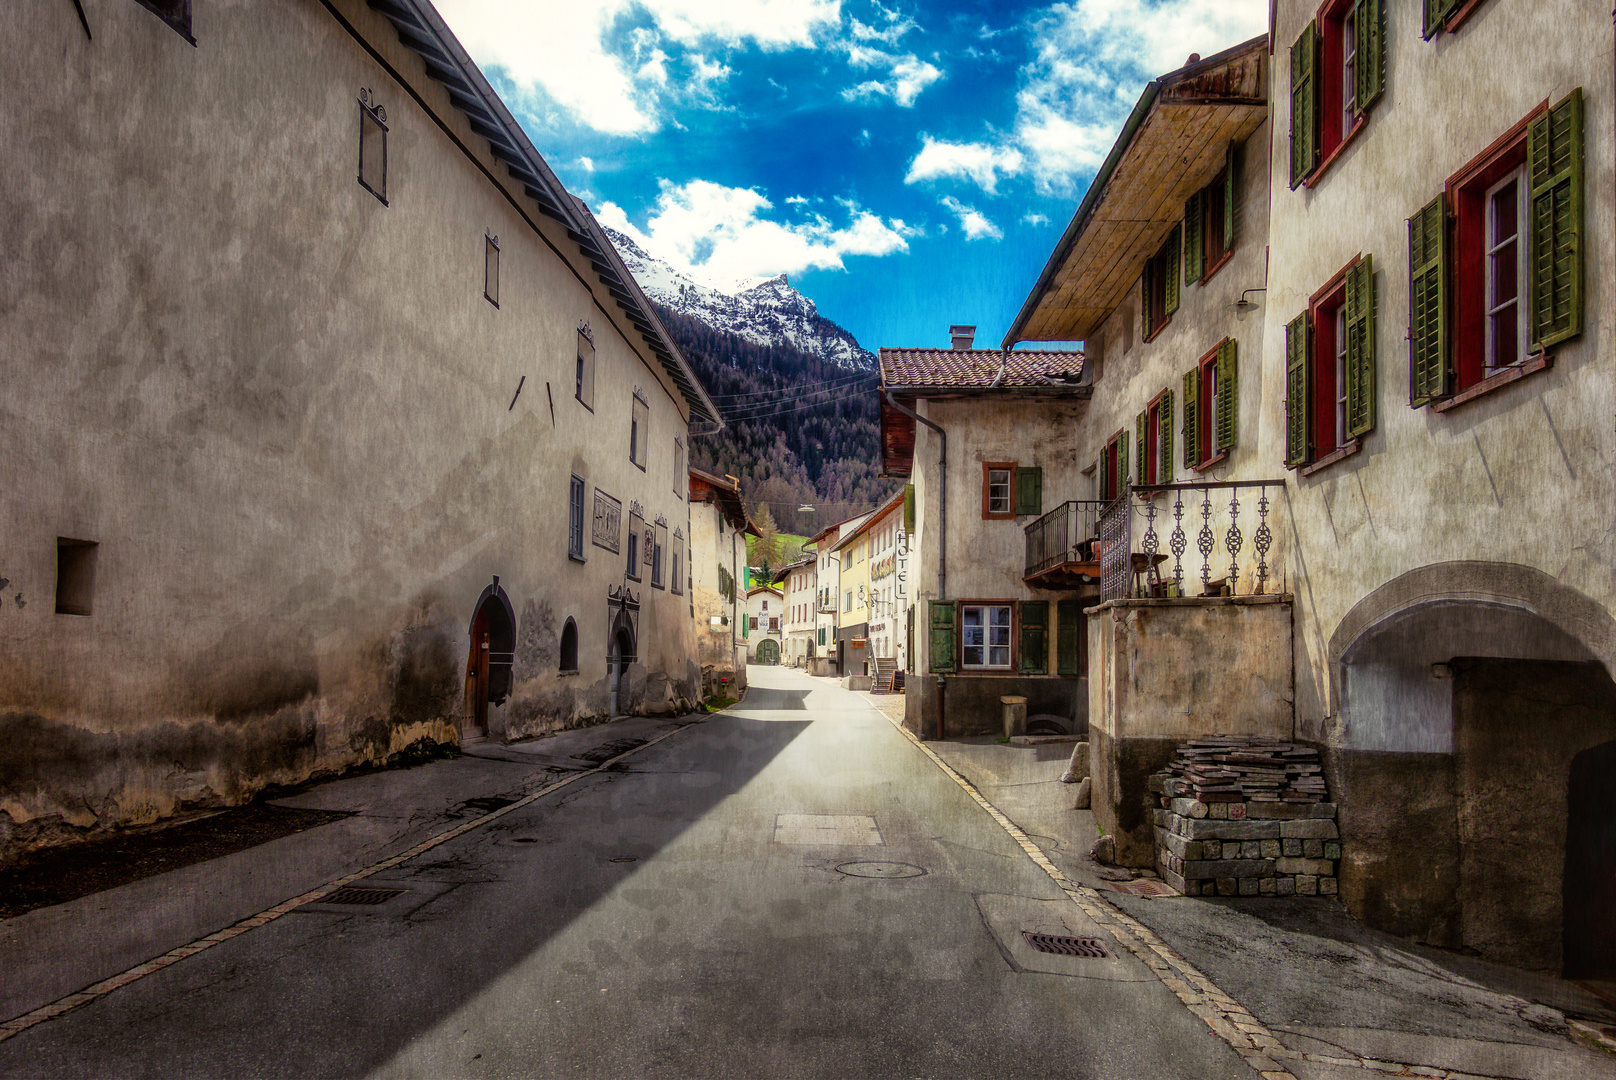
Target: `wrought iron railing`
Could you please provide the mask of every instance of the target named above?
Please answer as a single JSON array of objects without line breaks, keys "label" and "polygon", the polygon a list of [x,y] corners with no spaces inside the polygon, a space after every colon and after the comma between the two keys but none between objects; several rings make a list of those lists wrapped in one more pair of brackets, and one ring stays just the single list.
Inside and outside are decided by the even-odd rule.
[{"label": "wrought iron railing", "polygon": [[1090,562],[1093,557],[1090,545],[1098,533],[1097,524],[1107,503],[1100,500],[1069,500],[1025,527],[1026,553],[1024,577],[1030,577],[1066,563]]},{"label": "wrought iron railing", "polygon": [[1134,596],[1251,595],[1285,590],[1283,561],[1274,551],[1275,533],[1268,522],[1283,480],[1206,482],[1136,486],[1106,506],[1099,523],[1102,599],[1109,600]]}]

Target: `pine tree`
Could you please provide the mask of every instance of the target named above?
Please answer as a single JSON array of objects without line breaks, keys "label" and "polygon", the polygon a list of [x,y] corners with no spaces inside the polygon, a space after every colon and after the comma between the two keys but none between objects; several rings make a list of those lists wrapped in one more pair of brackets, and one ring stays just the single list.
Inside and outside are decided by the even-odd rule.
[{"label": "pine tree", "polygon": [[765,570],[779,559],[779,529],[771,510],[767,504],[762,504],[754,520],[759,535],[754,549]]}]

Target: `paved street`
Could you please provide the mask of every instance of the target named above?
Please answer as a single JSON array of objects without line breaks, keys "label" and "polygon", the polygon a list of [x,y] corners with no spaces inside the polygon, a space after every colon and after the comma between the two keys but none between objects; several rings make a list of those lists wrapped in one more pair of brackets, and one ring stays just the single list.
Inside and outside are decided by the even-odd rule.
[{"label": "paved street", "polygon": [[[756,669],[747,701],[360,884],[404,891],[374,907],[309,904],[0,1043],[0,1074],[7,1076],[486,1076],[1253,1077],[1251,1069],[1134,957],[1120,950],[982,808],[860,697],[786,669]],[[1113,955],[1085,960],[1035,952],[1019,936],[1022,930],[1102,937]],[[341,810],[341,782],[291,800],[295,804]],[[73,926],[63,925],[42,950],[75,950]]]}]

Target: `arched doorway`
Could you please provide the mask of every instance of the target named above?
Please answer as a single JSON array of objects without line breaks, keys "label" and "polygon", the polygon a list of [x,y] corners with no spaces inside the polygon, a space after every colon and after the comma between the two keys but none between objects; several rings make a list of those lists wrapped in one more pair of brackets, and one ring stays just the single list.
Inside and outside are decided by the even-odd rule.
[{"label": "arched doorway", "polygon": [[612,718],[622,714],[624,684],[628,666],[635,661],[635,646],[628,627],[619,625],[612,637],[608,657],[609,712]]},{"label": "arched doorway", "polygon": [[1568,785],[1566,854],[1563,887],[1565,976],[1616,981],[1616,935],[1610,932],[1616,924],[1616,742],[1607,742],[1577,754],[1572,761]]},{"label": "arched doorway", "polygon": [[757,645],[757,659],[760,664],[778,664],[780,657],[780,645],[773,639],[766,638]]},{"label": "arched doorway", "polygon": [[515,615],[508,596],[495,576],[477,599],[468,633],[470,639],[466,672],[466,698],[462,736],[479,737],[487,733],[489,703],[500,704],[509,696],[512,683],[512,667],[515,633]]}]

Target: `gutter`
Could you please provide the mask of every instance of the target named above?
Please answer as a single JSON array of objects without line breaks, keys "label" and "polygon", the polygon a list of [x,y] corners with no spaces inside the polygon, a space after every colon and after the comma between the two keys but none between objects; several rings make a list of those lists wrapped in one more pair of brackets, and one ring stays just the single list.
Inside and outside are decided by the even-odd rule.
[{"label": "gutter", "polygon": [[1022,340],[1020,333],[1031,316],[1038,302],[1096,210],[1114,173],[1157,98],[1164,80],[1159,78],[1148,83],[1127,120],[1117,140],[1089,187],[1075,214],[1002,342],[1004,348],[1009,349]]}]

